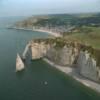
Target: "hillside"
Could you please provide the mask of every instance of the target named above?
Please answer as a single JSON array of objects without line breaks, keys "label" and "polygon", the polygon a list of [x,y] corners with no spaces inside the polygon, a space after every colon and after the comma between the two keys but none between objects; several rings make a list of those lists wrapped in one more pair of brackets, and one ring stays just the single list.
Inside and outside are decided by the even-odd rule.
[{"label": "hillside", "polygon": [[[93,14],[89,13],[91,14],[63,14],[47,15],[37,16],[33,16],[23,21],[18,22],[14,25],[18,28],[37,29],[47,30],[50,31],[58,33],[63,34],[65,38],[70,39],[78,40],[78,41],[83,43],[86,44],[93,46],[95,48],[99,48],[100,50],[100,13],[95,13],[97,14],[91,13]],[[70,28],[70,30],[67,29]]]},{"label": "hillside", "polygon": [[16,23],[16,26],[29,27],[31,28],[33,26],[51,26],[49,27],[56,26],[64,26],[73,25],[77,26],[88,25],[95,26],[95,25],[99,26],[100,24],[100,14],[69,14],[71,15],[67,14],[56,14],[54,15],[47,15],[37,16],[33,16],[23,21]]},{"label": "hillside", "polygon": [[76,40],[81,42],[82,43],[93,46],[95,48],[96,48],[100,49],[100,27],[88,27],[90,26],[86,27],[88,26],[82,26],[84,27],[79,27],[73,30],[72,32],[68,33],[64,33],[64,37],[68,39]]}]

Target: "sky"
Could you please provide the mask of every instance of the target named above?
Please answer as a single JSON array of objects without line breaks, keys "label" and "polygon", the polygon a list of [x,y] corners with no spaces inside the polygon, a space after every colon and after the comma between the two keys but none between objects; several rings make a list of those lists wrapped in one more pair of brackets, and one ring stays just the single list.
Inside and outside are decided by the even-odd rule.
[{"label": "sky", "polygon": [[45,14],[63,13],[78,13],[93,12],[100,12],[100,0],[0,0],[0,17],[3,16],[28,16],[32,15]]}]

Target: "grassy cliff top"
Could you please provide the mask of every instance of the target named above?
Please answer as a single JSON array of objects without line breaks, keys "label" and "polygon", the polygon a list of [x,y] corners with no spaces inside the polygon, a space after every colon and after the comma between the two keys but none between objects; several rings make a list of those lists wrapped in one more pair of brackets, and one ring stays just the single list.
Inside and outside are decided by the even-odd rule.
[{"label": "grassy cliff top", "polygon": [[69,32],[69,36],[67,33],[65,33],[64,38],[71,40],[74,40],[79,41],[83,44],[87,45],[91,45],[93,48],[100,49],[100,27],[90,27],[84,26],[79,28],[78,28],[74,30],[70,33]]},{"label": "grassy cliff top", "polygon": [[[50,44],[51,45],[55,44],[54,48],[55,47],[57,49],[61,49],[66,45],[68,47],[75,47],[80,50],[84,51],[88,51],[93,58],[97,61],[97,65],[100,66],[100,61],[99,63],[100,57],[100,49],[98,48],[92,48],[94,47],[90,45],[89,42],[91,43],[92,40],[89,40],[92,38],[84,36],[83,34],[80,36],[81,35],[77,36],[78,34],[77,32],[75,36],[75,34],[68,35],[61,38],[55,38],[41,39],[34,39],[33,42],[40,43],[44,42],[46,44]],[[99,46],[100,41],[99,43],[98,43],[99,39],[97,42],[95,39],[95,42],[92,42],[98,44],[98,46]],[[87,40],[88,44],[86,42]],[[94,43],[93,45],[95,45]]]},{"label": "grassy cliff top", "polygon": [[[52,43],[50,44],[56,43],[56,46],[61,48],[62,47],[68,43],[68,44],[72,45],[76,42],[82,45],[82,49],[85,50],[83,49],[89,50],[90,53],[91,51],[92,56],[94,56],[95,60],[96,58],[99,63],[100,57],[100,51],[99,53],[100,49],[100,13],[96,13],[98,14],[61,14],[47,15],[37,16],[33,16],[23,21],[16,23],[16,26],[20,27],[29,28],[33,28],[33,26],[40,27],[48,27],[52,28],[55,27],[59,29],[59,26],[65,27],[68,26],[75,26],[75,29],[70,32],[68,32],[64,33],[64,37],[62,38],[49,39],[45,39],[46,44],[47,43]],[[45,40],[37,39],[39,40],[34,40],[40,42]]]},{"label": "grassy cliff top", "polygon": [[64,38],[68,40],[77,41],[80,43],[86,45],[84,46],[88,46],[89,47],[85,49],[89,49],[87,50],[91,53],[91,57],[92,56],[96,59],[98,67],[99,65],[100,67],[100,27],[88,27],[90,26],[86,27],[88,26],[82,26],[84,27],[80,27],[74,30],[70,33],[68,34],[69,33],[66,34],[65,32]]}]

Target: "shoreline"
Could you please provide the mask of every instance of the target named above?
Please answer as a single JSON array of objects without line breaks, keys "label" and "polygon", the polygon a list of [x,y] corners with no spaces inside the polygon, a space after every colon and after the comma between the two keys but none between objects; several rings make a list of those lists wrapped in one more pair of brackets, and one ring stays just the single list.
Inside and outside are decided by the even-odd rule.
[{"label": "shoreline", "polygon": [[66,74],[67,75],[68,75],[75,79],[75,80],[79,82],[85,86],[90,88],[99,93],[100,93],[100,84],[95,82],[83,77],[77,73],[77,72],[76,68],[66,67],[58,65],[57,65],[51,61],[46,58],[43,58],[43,62],[44,61],[49,64],[53,67]]},{"label": "shoreline", "polygon": [[33,31],[42,32],[47,33],[56,37],[62,37],[62,35],[58,33],[56,33],[51,31],[39,29],[33,29]]},{"label": "shoreline", "polygon": [[22,28],[12,27],[8,27],[8,29],[12,29],[21,30],[32,31],[32,29],[28,29]]},{"label": "shoreline", "polygon": [[[98,92],[99,94],[100,92],[100,84],[95,82],[83,77],[80,75],[78,73],[76,68],[66,67],[59,65],[56,64],[49,60],[45,58],[43,58],[44,61],[49,64],[53,67],[59,70],[60,71],[65,73],[65,74],[70,76],[79,82],[83,84],[83,85],[88,87]],[[31,31],[44,32],[51,35],[55,37],[61,37],[61,35],[57,33],[51,32],[46,30],[36,29],[31,29],[19,28],[13,27],[10,29],[22,30]]]},{"label": "shoreline", "polygon": [[40,32],[45,33],[51,35],[55,37],[62,37],[62,35],[58,33],[53,32],[48,30],[36,29],[27,29],[23,28],[11,27],[12,28],[8,28],[11,29],[22,30],[29,31]]}]

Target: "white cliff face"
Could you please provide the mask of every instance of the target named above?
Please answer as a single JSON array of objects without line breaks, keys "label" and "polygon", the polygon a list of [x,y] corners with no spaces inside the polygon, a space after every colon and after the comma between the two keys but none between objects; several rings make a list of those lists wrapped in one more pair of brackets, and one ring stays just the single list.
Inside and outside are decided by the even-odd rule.
[{"label": "white cliff face", "polygon": [[77,61],[77,64],[80,69],[80,74],[83,75],[83,76],[95,81],[99,81],[99,78],[97,70],[96,61],[91,57],[90,56],[88,52],[83,52],[81,51],[79,55],[79,57]]},{"label": "white cliff face", "polygon": [[60,61],[62,65],[71,65],[72,63],[72,48],[66,46],[65,45],[61,51],[60,56]]},{"label": "white cliff face", "polygon": [[23,59],[26,59],[27,52],[28,52],[31,45],[29,42],[26,46],[24,51],[22,55]]},{"label": "white cliff face", "polygon": [[89,72],[91,73],[87,72],[86,75],[87,76],[91,79],[97,81],[98,81],[98,74],[96,69],[97,67],[96,66],[96,62],[93,58],[89,58],[87,61],[86,66],[87,70],[91,71]]},{"label": "white cliff face", "polygon": [[73,52],[74,49],[71,47],[63,46],[65,47],[56,49],[54,45],[51,45],[51,46],[48,44],[42,43],[44,42],[39,43],[33,42],[31,46],[32,56],[33,61],[35,59],[39,59],[45,56],[49,59],[53,61],[58,64],[66,66],[65,65],[71,66],[74,62],[77,54],[74,50],[74,55]]},{"label": "white cliff face", "polygon": [[46,55],[48,58],[58,64],[65,66],[70,66],[74,63],[76,56],[76,54],[73,54],[73,49],[74,48],[65,46],[62,48],[55,49],[55,47],[51,47],[48,51]]},{"label": "white cliff face", "polygon": [[69,65],[69,66],[73,65],[75,61],[77,56],[78,56],[78,49],[76,48],[74,48],[70,46],[70,47],[65,46],[61,49],[60,56],[60,61],[62,65]]},{"label": "white cliff face", "polygon": [[83,66],[86,66],[87,61],[89,57],[89,53],[81,51],[80,52],[77,62],[78,66],[80,69],[80,70],[84,70],[86,68]]},{"label": "white cliff face", "polygon": [[57,52],[54,47],[50,47],[50,49],[48,49],[46,56],[47,58],[55,62],[57,59]]},{"label": "white cliff face", "polygon": [[45,56],[49,47],[43,43],[32,43],[31,45],[32,57],[33,61],[35,59],[39,59]]},{"label": "white cliff face", "polygon": [[40,59],[43,55],[40,53],[43,51],[40,51],[40,47],[38,43],[34,43],[33,45],[32,43],[31,49],[32,53],[32,57],[33,61],[35,59]]},{"label": "white cliff face", "polygon": [[67,45],[62,48],[56,48],[55,45],[52,44],[51,46],[49,43],[47,44],[44,42],[32,42],[31,44],[32,58],[33,60],[38,59],[45,57],[46,57],[55,63],[60,65],[67,66],[72,66],[74,63],[76,59],[77,65],[77,66],[79,69],[80,74],[85,77],[92,80],[97,81],[99,81],[100,77],[100,69],[97,69],[96,61],[91,57],[90,58],[90,54],[86,51],[85,52],[81,51],[80,50],[80,53],[78,49],[74,47],[68,46]]},{"label": "white cliff face", "polygon": [[100,68],[96,71],[98,71],[98,76],[100,81]]},{"label": "white cliff face", "polygon": [[21,58],[20,58],[19,54],[17,54],[16,63],[16,72],[19,71],[23,70],[24,68],[24,64]]}]

